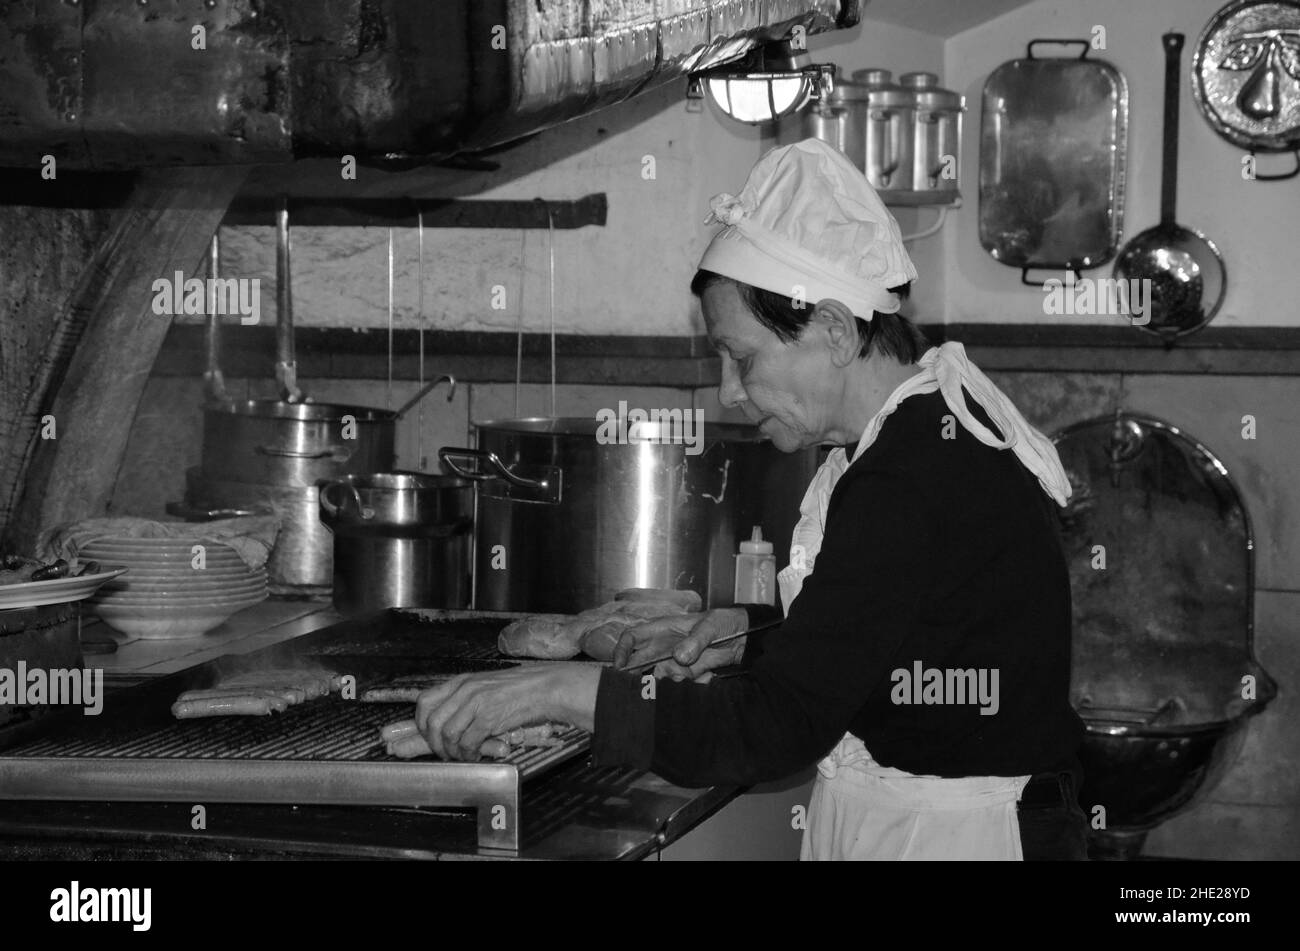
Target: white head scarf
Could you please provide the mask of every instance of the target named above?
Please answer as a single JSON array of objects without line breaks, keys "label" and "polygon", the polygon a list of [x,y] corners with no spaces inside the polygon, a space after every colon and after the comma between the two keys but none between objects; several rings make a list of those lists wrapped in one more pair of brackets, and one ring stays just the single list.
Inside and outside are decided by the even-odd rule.
[{"label": "white head scarf", "polygon": [[904,247],[899,226],[860,170],[842,153],[822,141],[812,138],[768,151],[753,168],[739,196],[721,194],[711,199],[712,211],[706,222],[724,224],[703,255],[699,267],[741,282],[813,304],[831,297],[846,305],[856,316],[869,320],[875,312],[896,313],[902,302],[887,289],[916,280],[916,271]]}]

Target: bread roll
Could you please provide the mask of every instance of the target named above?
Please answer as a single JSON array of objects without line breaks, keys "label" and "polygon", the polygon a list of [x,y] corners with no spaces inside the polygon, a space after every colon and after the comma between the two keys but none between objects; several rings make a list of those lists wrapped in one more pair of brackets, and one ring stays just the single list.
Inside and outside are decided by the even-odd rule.
[{"label": "bread roll", "polygon": [[575,619],[568,615],[543,614],[528,617],[511,623],[502,630],[498,639],[498,649],[508,656],[563,660],[572,658],[579,653],[579,641],[584,630],[575,628],[572,623]]}]

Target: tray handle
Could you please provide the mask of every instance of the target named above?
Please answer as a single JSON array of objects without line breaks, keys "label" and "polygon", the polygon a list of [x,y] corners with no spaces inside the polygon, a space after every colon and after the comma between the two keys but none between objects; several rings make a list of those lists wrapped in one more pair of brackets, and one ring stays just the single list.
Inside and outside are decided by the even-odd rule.
[{"label": "tray handle", "polygon": [[[1255,181],[1278,181],[1287,180],[1295,177],[1300,174],[1300,148],[1292,152],[1295,159],[1295,167],[1288,172],[1272,174],[1266,174],[1256,171],[1255,176]],[[1256,159],[1256,154],[1253,149],[1250,153],[1253,159]]]},{"label": "tray handle", "polygon": [[1083,39],[1061,39],[1037,38],[1027,43],[1027,58],[1034,59],[1034,47],[1039,44],[1060,45],[1068,46],[1077,45],[1082,46],[1082,50],[1077,59],[1085,59],[1091,47],[1090,41]]},{"label": "tray handle", "polygon": [[[1021,280],[1024,285],[1038,289],[1042,289],[1045,282],[1041,281],[1030,281],[1028,277],[1031,270],[1040,269],[1049,269],[1040,265],[1039,266],[1023,267],[1021,270]],[[1076,281],[1082,280],[1081,270],[1077,267],[1069,266],[1057,270],[1067,270],[1073,273]]]}]

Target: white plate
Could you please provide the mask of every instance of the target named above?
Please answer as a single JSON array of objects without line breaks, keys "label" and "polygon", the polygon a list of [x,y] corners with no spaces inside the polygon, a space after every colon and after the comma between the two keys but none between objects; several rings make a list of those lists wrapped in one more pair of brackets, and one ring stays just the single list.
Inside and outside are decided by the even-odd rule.
[{"label": "white plate", "polygon": [[[154,567],[135,565],[124,565],[131,569],[129,580],[145,579],[154,580],[167,580],[186,579],[196,581],[258,580],[268,577],[266,569],[232,568],[219,568],[211,567],[200,569],[191,568],[187,565],[170,568]],[[118,567],[121,563],[113,562],[110,567]]]},{"label": "white plate", "polygon": [[106,596],[98,596],[93,600],[96,605],[163,607],[204,606],[214,606],[267,597],[268,592],[266,586],[258,588],[227,592],[215,592],[196,594],[147,592],[137,594],[123,593]]},{"label": "white plate", "polygon": [[[136,563],[155,562],[161,564],[183,563],[191,561],[195,556],[191,549],[187,548],[169,552],[153,551],[142,551],[110,547],[87,546],[78,550],[78,557],[82,560],[121,560]],[[222,565],[231,564],[246,564],[233,550],[223,547],[219,548],[207,547],[204,553],[205,561]]]},{"label": "white plate", "polygon": [[0,609],[12,609],[34,607],[87,599],[104,583],[125,573],[127,569],[123,567],[114,567],[95,574],[0,586]]},{"label": "white plate", "polygon": [[239,606],[225,607],[203,611],[192,611],[179,615],[141,612],[133,609],[105,609],[100,612],[101,618],[110,626],[125,634],[143,639],[171,639],[197,637],[219,626],[233,615],[257,602]]},{"label": "white plate", "polygon": [[210,591],[214,593],[222,591],[250,591],[266,586],[266,578],[160,578],[144,579],[136,578],[134,575],[112,583],[99,592],[101,598],[106,595],[145,591],[174,591],[178,594],[203,594]]},{"label": "white plate", "polygon": [[212,539],[205,542],[201,537],[185,538],[168,537],[158,538],[140,538],[105,536],[90,540],[80,547],[109,546],[142,550],[158,550],[185,549],[194,544],[205,544],[212,547],[233,548],[218,539]]}]

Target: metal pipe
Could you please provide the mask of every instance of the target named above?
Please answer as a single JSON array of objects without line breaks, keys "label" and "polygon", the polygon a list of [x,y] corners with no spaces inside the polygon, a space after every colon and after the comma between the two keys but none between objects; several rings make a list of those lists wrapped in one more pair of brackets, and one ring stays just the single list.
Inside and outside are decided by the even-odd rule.
[{"label": "metal pipe", "polygon": [[293,403],[305,401],[302,391],[297,385],[293,330],[290,245],[288,202],[287,197],[280,197],[276,215],[277,312],[275,377],[283,400]]},{"label": "metal pipe", "polygon": [[204,374],[205,390],[209,401],[215,403],[224,403],[228,398],[223,376],[219,363],[219,326],[217,281],[219,276],[219,228],[212,236],[209,254],[209,276],[207,300],[207,318],[206,341],[207,350],[206,369]]}]

